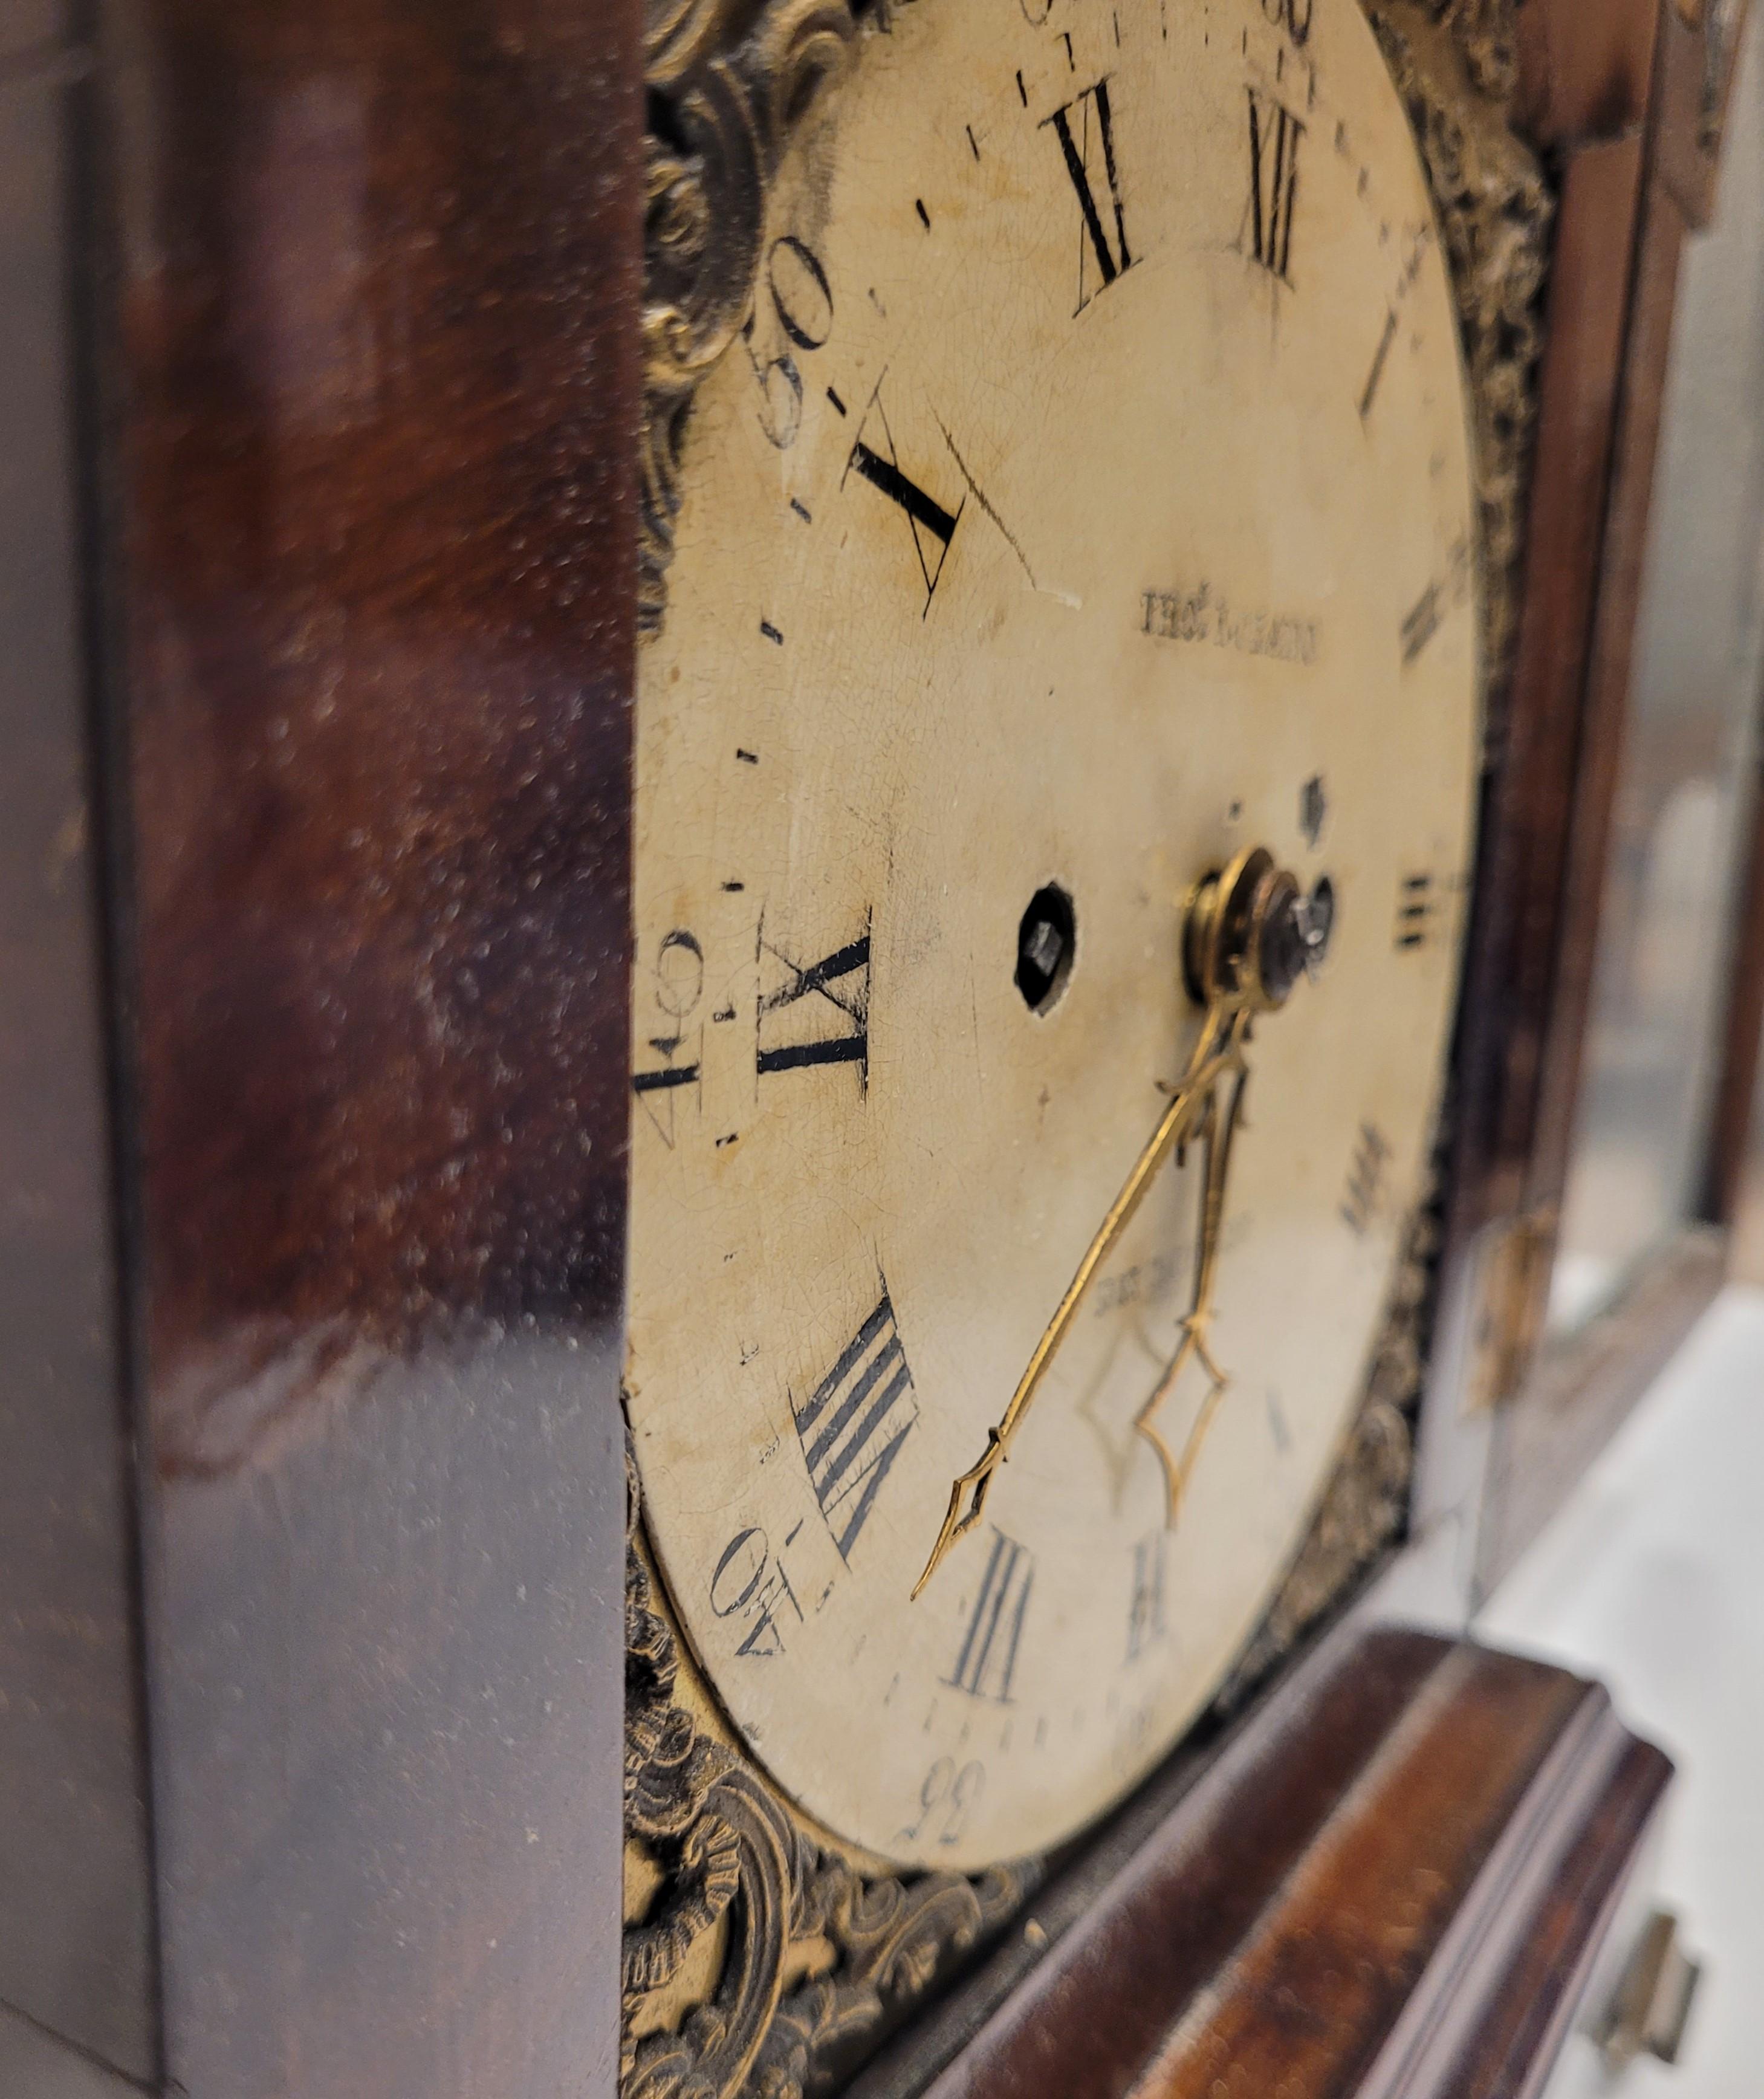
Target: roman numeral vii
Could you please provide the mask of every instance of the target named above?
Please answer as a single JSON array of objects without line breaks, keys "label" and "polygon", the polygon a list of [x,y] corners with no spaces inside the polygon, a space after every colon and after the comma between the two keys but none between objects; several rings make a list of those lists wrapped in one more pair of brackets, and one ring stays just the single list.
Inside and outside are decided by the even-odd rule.
[{"label": "roman numeral vii", "polygon": [[[1133,263],[1127,240],[1115,151],[1107,78],[1103,77],[1052,113],[1040,128],[1052,126],[1080,210],[1083,228],[1080,248],[1077,310],[1080,310],[1097,293],[1111,284]],[[1105,203],[1100,205],[1093,178],[1099,167],[1107,190]],[[1087,263],[1092,257],[1101,280],[1093,291],[1087,285]]]}]

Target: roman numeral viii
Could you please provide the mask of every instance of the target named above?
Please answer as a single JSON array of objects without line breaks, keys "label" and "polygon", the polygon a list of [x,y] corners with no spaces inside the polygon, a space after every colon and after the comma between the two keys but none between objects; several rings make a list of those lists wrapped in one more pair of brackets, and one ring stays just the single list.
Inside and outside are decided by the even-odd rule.
[{"label": "roman numeral viii", "polygon": [[[1128,244],[1115,152],[1108,80],[1104,77],[1044,120],[1042,128],[1052,127],[1080,210],[1083,225],[1080,244],[1077,310],[1080,310],[1097,293],[1111,284],[1133,263]],[[1106,210],[1099,204],[1094,178],[1099,165],[1106,188]],[[1088,263],[1092,257],[1101,280],[1093,292],[1087,284]]]},{"label": "roman numeral viii", "polygon": [[1282,105],[1252,88],[1247,90],[1250,159],[1250,196],[1246,214],[1253,259],[1273,275],[1290,284],[1291,245],[1300,149],[1306,126]]},{"label": "roman numeral viii", "polygon": [[1009,1704],[1023,1627],[1032,1586],[1034,1562],[1027,1550],[994,1529],[992,1548],[953,1670],[945,1682],[973,1696]]},{"label": "roman numeral viii", "polygon": [[812,1485],[838,1550],[847,1561],[887,1475],[918,1417],[914,1387],[895,1325],[891,1303],[886,1292],[809,1398],[794,1411],[795,1424]]},{"label": "roman numeral viii", "polygon": [[851,1063],[859,1066],[860,1084],[867,1085],[868,1019],[870,983],[870,939],[868,917],[862,935],[815,961],[800,964],[785,949],[766,939],[763,922],[759,938],[761,983],[756,1046],[756,1073],[763,1076],[823,1064]]}]

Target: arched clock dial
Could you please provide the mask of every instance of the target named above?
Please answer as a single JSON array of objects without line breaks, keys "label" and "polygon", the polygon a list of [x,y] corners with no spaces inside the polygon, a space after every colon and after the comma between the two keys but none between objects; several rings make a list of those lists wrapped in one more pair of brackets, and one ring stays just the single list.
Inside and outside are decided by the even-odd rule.
[{"label": "arched clock dial", "polygon": [[[677,1618],[735,1727],[784,1789],[825,1826],[891,1861],[966,1868],[1054,1844],[1129,1788],[1190,1723],[1242,1648],[1301,1540],[1361,1396],[1405,1218],[1421,1190],[1455,975],[1478,734],[1471,481],[1453,306],[1422,172],[1373,37],[1351,0],[918,0],[873,30],[779,174],[750,323],[693,407],[665,628],[644,653],[639,706],[629,1406],[651,1540]],[[971,1524],[921,1586],[957,1476],[973,1468],[1218,1017],[1184,959],[1198,884],[1262,852],[1306,910],[1332,900],[1326,961],[1248,1021],[1240,1052],[1093,1265]],[[1248,1073],[1210,1226],[1202,1186]],[[1203,1340],[1166,1379],[1203,1293]]]}]

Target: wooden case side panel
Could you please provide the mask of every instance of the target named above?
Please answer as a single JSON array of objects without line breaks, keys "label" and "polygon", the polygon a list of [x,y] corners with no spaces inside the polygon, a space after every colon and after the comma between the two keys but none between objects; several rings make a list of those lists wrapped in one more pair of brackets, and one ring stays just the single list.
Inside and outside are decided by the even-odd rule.
[{"label": "wooden case side panel", "polygon": [[117,0],[104,15],[120,258],[121,746],[132,817],[133,939],[127,958],[139,1226],[132,1275],[144,1449],[151,1701],[169,2072],[195,2099],[372,2099],[426,2092],[609,2092],[617,2060],[623,1516],[618,1382],[624,1233],[630,706],[633,680],[641,109],[635,5],[406,0]]},{"label": "wooden case side panel", "polygon": [[[1731,1194],[1714,1166],[1690,1195],[1716,1229],[1691,1220],[1646,1259],[1619,1301],[1583,1331],[1539,1349],[1560,1208],[1573,1160],[1617,795],[1630,716],[1636,624],[1653,516],[1656,473],[1685,241],[1710,211],[1727,77],[1713,73],[1708,24],[1669,5],[1661,9],[1647,127],[1629,143],[1645,151],[1633,234],[1633,273],[1623,324],[1620,388],[1612,401],[1610,491],[1596,530],[1586,535],[1597,578],[1577,682],[1559,681],[1561,731],[1547,737],[1533,766],[1515,763],[1515,779],[1530,778],[1535,805],[1555,808],[1556,872],[1537,895],[1535,938],[1516,944],[1535,1023],[1522,1019],[1507,1032],[1502,1089],[1511,1107],[1500,1143],[1524,1215],[1535,1228],[1537,1253],[1507,1313],[1523,1344],[1511,1352],[1515,1378],[1497,1416],[1476,1578],[1483,1594],[1511,1565],[1631,1407],[1721,1283]],[[1753,893],[1743,871],[1730,1005],[1720,1021],[1722,1080],[1709,1138],[1717,1146],[1730,1133],[1752,1084],[1759,1001],[1744,959],[1759,938],[1748,916]]]},{"label": "wooden case side panel", "polygon": [[1687,223],[1675,199],[1658,178],[1650,181],[1642,213],[1609,510],[1600,544],[1599,588],[1572,793],[1564,801],[1572,812],[1563,894],[1561,943],[1555,972],[1529,1169],[1531,1207],[1541,1212],[1559,1204],[1571,1161],[1617,783],[1630,715],[1637,610],[1641,594],[1673,325]]},{"label": "wooden case side panel", "polygon": [[1564,169],[1552,269],[1516,656],[1491,807],[1467,971],[1454,1181],[1454,1240],[1462,1244],[1489,1219],[1518,1210],[1524,1199],[1550,1018],[1560,900],[1566,878],[1573,777],[1580,756],[1581,699],[1625,342],[1632,253],[1644,169],[1642,140],[1634,134],[1579,149]]},{"label": "wooden case side panel", "polygon": [[[1715,156],[1706,24],[1692,24],[1675,6],[1626,2],[1599,15],[1552,4],[1524,11],[1519,31],[1520,106],[1562,148],[1558,238],[1552,271],[1519,646],[1490,827],[1490,856],[1470,960],[1454,1221],[1458,1243],[1492,1217],[1522,1213],[1551,1243],[1573,1134],[1616,785],[1628,715],[1634,634],[1683,238],[1706,213]],[[1549,1261],[1529,1265],[1533,1296],[1548,1287]]]},{"label": "wooden case side panel", "polygon": [[[1764,751],[1757,754],[1744,787],[1745,816],[1741,831],[1744,870],[1735,904],[1735,938],[1731,970],[1733,988],[1726,1018],[1709,1148],[1698,1207],[1700,1216],[1724,1228],[1739,1225],[1748,1176],[1761,1039],[1764,1041]],[[1764,719],[1764,687],[1753,702],[1757,718]],[[1736,1273],[1744,1271],[1744,1235],[1735,1253]]]},{"label": "wooden case side panel", "polygon": [[[1737,37],[1728,33],[1715,51],[1710,11],[1633,0],[1597,14],[1548,0],[1516,17],[1517,108],[1537,138],[1556,150],[1561,187],[1515,675],[1496,759],[1467,970],[1445,1265],[1470,1340],[1460,1380],[1441,1385],[1431,1406],[1423,1503],[1450,1507],[1467,1480],[1479,1529],[1471,1586],[1485,1587],[1625,1413],[1657,1362],[1720,1279],[1708,1235],[1692,1226],[1664,1250],[1623,1315],[1660,1313],[1628,1383],[1614,1377],[1605,1331],[1538,1356],[1564,1194],[1574,1141],[1617,780],[1628,722],[1638,600],[1651,524],[1655,468],[1683,240],[1709,212]],[[1761,1001],[1746,980],[1725,1023],[1721,1133],[1735,1127],[1749,1094]],[[1702,1214],[1725,1225],[1731,1193],[1713,1167]],[[1547,1446],[1542,1475],[1519,1490],[1519,1446]],[[1520,1520],[1503,1504],[1515,1490],[1528,1503]]]},{"label": "wooden case side panel", "polygon": [[[150,1886],[126,1438],[119,1384],[94,783],[90,772],[82,585],[75,286],[77,52],[47,42],[0,68],[0,719],[6,732],[0,768],[0,2003],[137,2077],[156,2069]],[[19,2049],[47,2048],[20,2019],[9,2031]],[[46,39],[59,11],[25,9]],[[0,2088],[38,2090],[6,2080],[7,2032],[0,2032]]]}]

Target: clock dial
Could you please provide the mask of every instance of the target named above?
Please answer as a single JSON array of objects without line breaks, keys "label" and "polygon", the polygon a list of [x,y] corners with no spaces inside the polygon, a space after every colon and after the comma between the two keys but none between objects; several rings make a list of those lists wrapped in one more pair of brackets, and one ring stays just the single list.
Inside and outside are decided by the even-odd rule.
[{"label": "clock dial", "polygon": [[[1471,473],[1453,308],[1423,175],[1371,34],[1350,0],[1153,0],[1080,9],[1036,0],[922,0],[873,30],[780,173],[750,323],[693,410],[666,628],[644,653],[639,706],[629,1406],[651,1540],[678,1619],[734,1725],[787,1793],[830,1829],[893,1861],[966,1867],[1050,1846],[1130,1787],[1191,1723],[1243,1647],[1302,1538],[1361,1396],[1404,1221],[1421,1190],[1455,975],[1478,735]],[[971,1526],[913,1599],[957,1476],[973,1464],[1194,1058],[1204,1017],[1182,965],[1194,885],[1259,847],[1335,909],[1325,966],[1255,1022],[1207,1287],[1206,1359],[1192,1349],[1158,1403],[1166,1445],[1193,1455],[1173,1524],[1159,1451],[1135,1424],[1176,1358],[1195,1297],[1207,1157],[1198,1123],[1098,1262]]]}]

